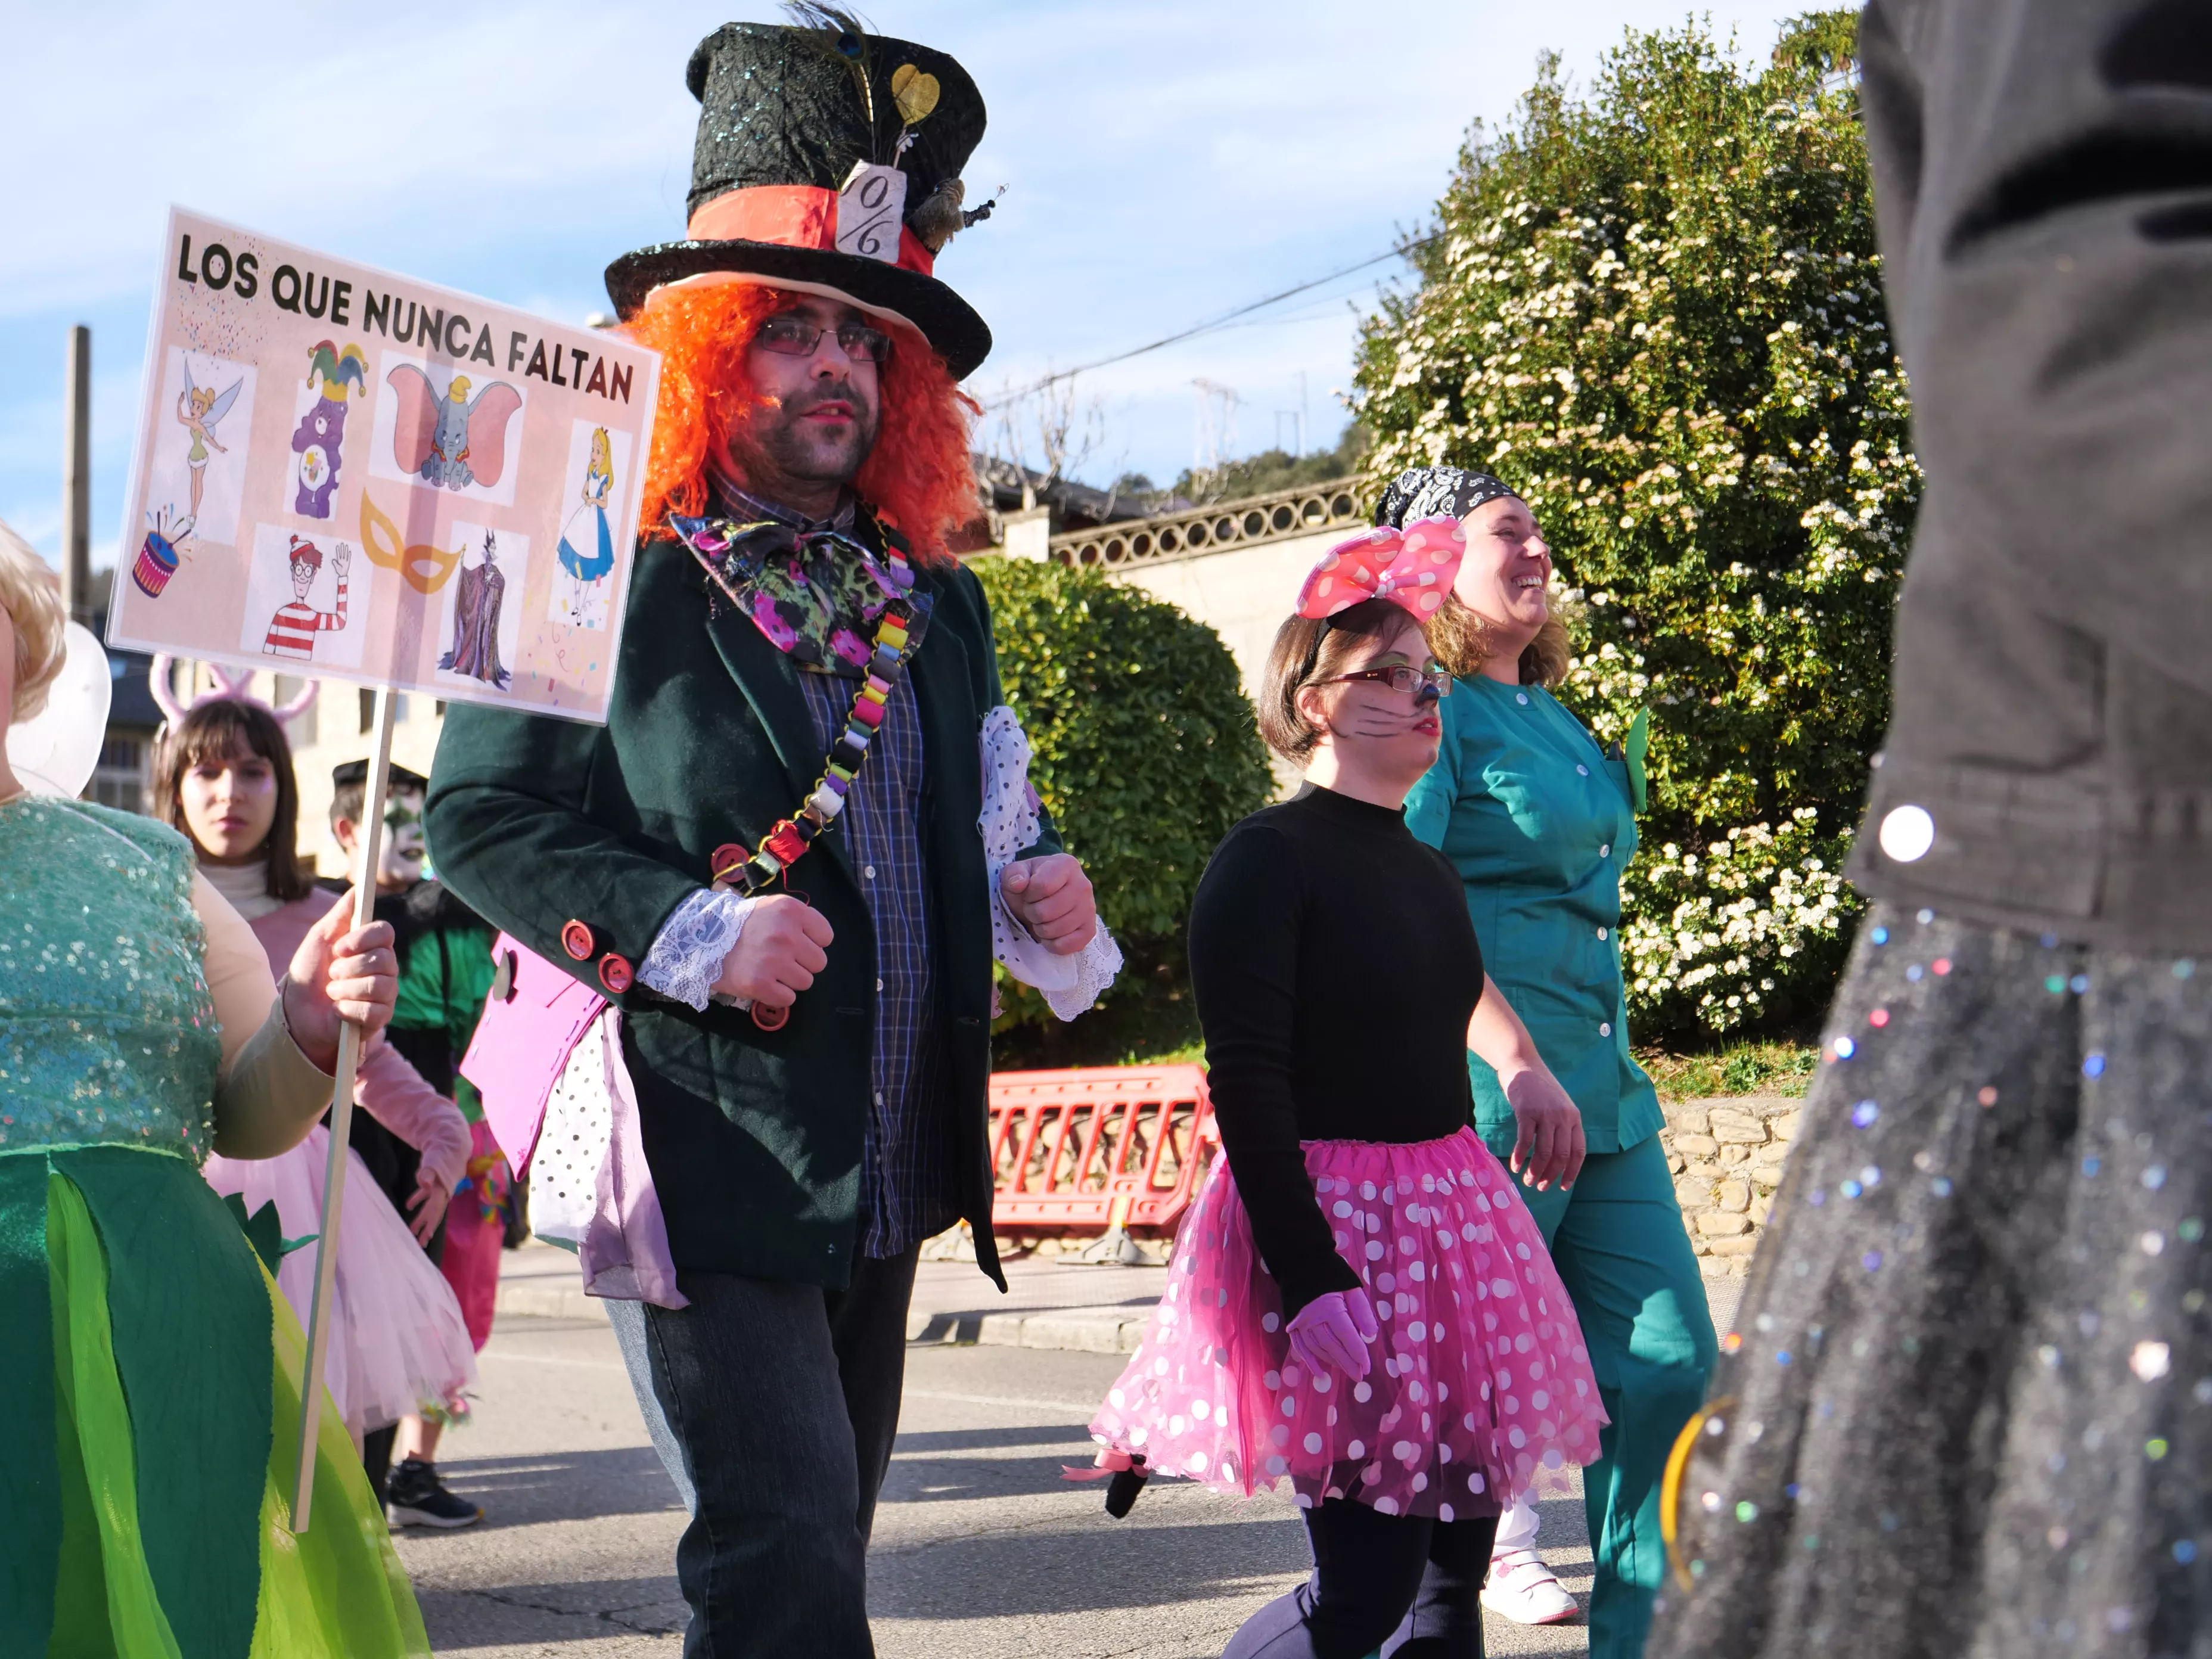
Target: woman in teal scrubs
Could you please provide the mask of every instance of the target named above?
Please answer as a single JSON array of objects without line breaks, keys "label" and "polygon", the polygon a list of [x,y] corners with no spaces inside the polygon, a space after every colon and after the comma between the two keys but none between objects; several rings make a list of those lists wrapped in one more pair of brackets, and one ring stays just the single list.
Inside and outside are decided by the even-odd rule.
[{"label": "woman in teal scrubs", "polygon": [[1528,1030],[1564,1098],[1536,1072],[1501,1090],[1497,1072],[1470,1052],[1478,1132],[1519,1176],[1577,1311],[1611,1425],[1603,1432],[1603,1459],[1585,1471],[1586,1507],[1596,1565],[1589,1618],[1592,1659],[1630,1659],[1640,1653],[1666,1560],[1659,1525],[1660,1478],[1674,1440],[1701,1401],[1717,1351],[1701,1278],[1656,1133],[1662,1122],[1654,1086],[1631,1055],[1619,942],[1620,873],[1635,850],[1640,760],[1607,753],[1546,688],[1565,677],[1567,640],[1550,606],[1551,553],[1527,504],[1491,476],[1437,466],[1406,472],[1386,491],[1379,523],[1447,516],[1463,520],[1468,549],[1454,587],[1464,626],[1438,763],[1410,794],[1404,811],[1414,835],[1442,850],[1457,868],[1490,975]]}]

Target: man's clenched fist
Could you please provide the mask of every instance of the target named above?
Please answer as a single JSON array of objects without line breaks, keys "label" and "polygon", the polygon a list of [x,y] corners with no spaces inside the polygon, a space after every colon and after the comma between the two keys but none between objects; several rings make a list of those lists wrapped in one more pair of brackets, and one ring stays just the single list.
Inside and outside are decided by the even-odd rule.
[{"label": "man's clenched fist", "polygon": [[788,1008],[827,964],[826,949],[834,939],[834,931],[826,919],[800,899],[779,893],[756,901],[713,988],[716,994],[771,1008]]},{"label": "man's clenched fist", "polygon": [[1048,854],[1009,865],[1001,878],[1000,890],[1015,917],[1037,940],[1055,954],[1071,955],[1082,951],[1097,933],[1097,908],[1091,884],[1079,862],[1072,854]]}]

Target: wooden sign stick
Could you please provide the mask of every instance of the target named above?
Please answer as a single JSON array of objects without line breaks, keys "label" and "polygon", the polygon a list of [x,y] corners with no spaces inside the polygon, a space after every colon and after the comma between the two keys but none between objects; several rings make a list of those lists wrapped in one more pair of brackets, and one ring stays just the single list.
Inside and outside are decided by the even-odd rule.
[{"label": "wooden sign stick", "polygon": [[[333,1312],[337,1251],[349,1152],[349,1133],[362,1035],[359,1026],[349,1021],[342,1025],[329,1131],[329,1146],[316,1257],[315,1285],[307,1328],[307,1351],[301,1397],[301,1435],[291,1529],[297,1535],[309,1529],[324,1374]],[[377,871],[380,860],[395,705],[394,691],[386,685],[374,691],[374,747],[357,830],[360,862],[354,888],[356,929],[374,921]]]}]

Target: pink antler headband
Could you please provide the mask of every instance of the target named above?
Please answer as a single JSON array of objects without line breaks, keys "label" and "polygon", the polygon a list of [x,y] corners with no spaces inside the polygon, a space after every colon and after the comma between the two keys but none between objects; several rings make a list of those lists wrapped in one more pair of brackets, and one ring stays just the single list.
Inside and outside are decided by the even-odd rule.
[{"label": "pink antler headband", "polygon": [[309,681],[304,692],[279,708],[251,693],[252,671],[232,671],[217,665],[207,665],[216,682],[214,689],[194,696],[187,704],[178,702],[172,686],[172,672],[177,659],[165,653],[154,656],[149,673],[149,688],[170,728],[175,729],[188,713],[215,702],[233,701],[260,707],[286,724],[303,714],[314,703],[319,689],[319,683]]},{"label": "pink antler headband", "polygon": [[1402,529],[1380,526],[1332,547],[1308,576],[1298,594],[1297,616],[1322,620],[1370,599],[1389,599],[1425,623],[1450,592],[1465,551],[1465,534],[1460,521],[1449,516],[1418,520]]}]

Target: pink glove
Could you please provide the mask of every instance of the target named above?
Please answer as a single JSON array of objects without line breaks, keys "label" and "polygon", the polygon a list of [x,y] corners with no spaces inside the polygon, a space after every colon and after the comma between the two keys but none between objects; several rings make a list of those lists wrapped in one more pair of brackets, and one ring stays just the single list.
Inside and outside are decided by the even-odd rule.
[{"label": "pink glove", "polygon": [[1306,1305],[1290,1322],[1286,1332],[1292,1354],[1309,1369],[1317,1371],[1326,1364],[1351,1379],[1364,1378],[1371,1367],[1367,1346],[1377,1340],[1379,1327],[1366,1291],[1355,1287],[1348,1291],[1330,1291]]}]

